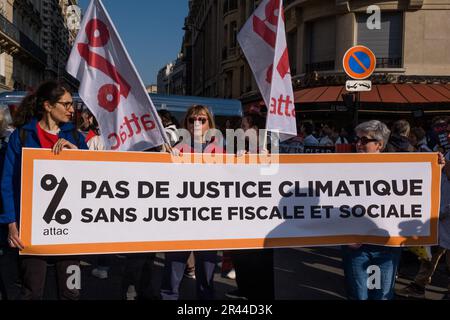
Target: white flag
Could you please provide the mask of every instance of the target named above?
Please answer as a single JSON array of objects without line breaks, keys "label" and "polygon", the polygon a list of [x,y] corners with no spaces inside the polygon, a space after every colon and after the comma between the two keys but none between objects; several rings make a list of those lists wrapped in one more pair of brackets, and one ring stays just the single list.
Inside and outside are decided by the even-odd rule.
[{"label": "white flag", "polygon": [[165,142],[164,130],[154,105],[149,96],[109,16],[100,0],[92,0],[85,15],[67,65],[67,72],[80,81],[79,95],[98,121],[101,134],[105,142],[107,149],[122,151],[141,151],[161,145]]},{"label": "white flag", "polygon": [[239,33],[237,38],[252,70],[268,110],[267,125],[267,130],[272,131],[277,131],[286,135],[293,136],[297,136],[297,130],[294,99],[286,38],[285,26],[282,0],[263,0]]}]

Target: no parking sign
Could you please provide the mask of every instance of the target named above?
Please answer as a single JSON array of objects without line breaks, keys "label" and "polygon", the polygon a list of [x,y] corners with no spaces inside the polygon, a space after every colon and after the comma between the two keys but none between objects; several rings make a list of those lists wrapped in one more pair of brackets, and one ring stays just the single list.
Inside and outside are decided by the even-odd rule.
[{"label": "no parking sign", "polygon": [[343,60],[343,64],[344,70],[348,76],[356,80],[362,80],[367,78],[371,76],[375,70],[376,66],[376,58],[373,52],[367,47],[358,45],[353,47],[348,50],[344,56]]}]

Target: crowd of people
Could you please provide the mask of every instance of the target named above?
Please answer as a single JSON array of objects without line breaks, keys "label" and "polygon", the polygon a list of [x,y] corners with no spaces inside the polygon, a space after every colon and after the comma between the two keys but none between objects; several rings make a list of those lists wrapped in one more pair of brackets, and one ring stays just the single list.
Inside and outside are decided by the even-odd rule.
[{"label": "crowd of people", "polygon": [[[8,252],[16,253],[24,247],[18,230],[20,218],[20,184],[22,148],[49,148],[57,155],[67,149],[105,150],[96,118],[88,110],[82,113],[80,123],[76,127],[72,121],[75,110],[71,94],[62,84],[51,81],[43,84],[32,94],[28,95],[21,104],[11,124],[0,114],[1,168],[0,259]],[[370,153],[391,152],[439,152],[439,163],[442,168],[440,236],[440,246],[431,249],[431,255],[422,257],[421,266],[414,281],[396,294],[407,297],[424,298],[426,285],[430,282],[440,259],[445,256],[447,267],[450,273],[450,191],[450,119],[436,118],[429,127],[413,127],[405,120],[399,120],[389,125],[377,120],[364,122],[355,127],[339,127],[331,123],[323,123],[319,125],[306,121],[300,124],[298,136],[280,145],[279,153],[305,153],[307,148],[318,147],[317,151]],[[123,276],[123,298],[176,300],[180,298],[179,290],[181,282],[185,276],[195,279],[198,299],[208,300],[215,299],[214,274],[219,262],[218,251],[172,252],[165,254],[165,263],[160,287],[156,291],[152,286],[152,268],[155,257],[154,253],[125,254],[126,264]],[[387,300],[395,298],[394,286],[402,253],[401,248],[363,244],[355,244],[342,247],[343,267],[348,298],[356,300]],[[275,298],[274,279],[274,249],[258,250],[239,250],[227,252],[223,255],[230,266],[225,274],[233,273],[238,289],[228,295],[235,298],[271,300]],[[58,279],[59,299],[80,300],[80,290],[67,287],[67,267],[81,264],[75,257],[47,257],[19,256],[16,263],[6,267],[19,269],[21,290],[18,299],[27,300],[43,299],[48,265],[54,263]],[[207,107],[196,105],[188,109],[181,127],[191,134],[191,142],[183,141],[178,131],[180,127],[176,119],[167,111],[161,111],[159,115],[172,147],[182,153],[223,153],[227,147],[208,135],[208,131],[216,128],[215,119]],[[248,114],[242,118],[239,126],[243,131],[265,129],[265,120],[262,114]],[[381,288],[371,289],[367,288],[368,265],[378,265],[381,270]],[[98,256],[91,274],[102,279],[108,279],[108,256]],[[256,147],[247,142],[243,150],[234,150],[237,154],[248,153],[271,152],[271,148],[262,151],[260,143]],[[4,284],[2,269],[0,269],[0,287],[2,299],[10,298]],[[130,287],[136,288],[135,294],[130,294]],[[157,148],[147,151],[162,151]],[[448,286],[450,292],[450,276]]]}]

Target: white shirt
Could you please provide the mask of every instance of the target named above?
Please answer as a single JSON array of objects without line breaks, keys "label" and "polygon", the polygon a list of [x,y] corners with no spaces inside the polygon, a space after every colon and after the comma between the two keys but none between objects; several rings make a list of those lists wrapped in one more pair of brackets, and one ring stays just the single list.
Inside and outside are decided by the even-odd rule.
[{"label": "white shirt", "polygon": [[319,141],[312,135],[307,136],[304,140],[303,144],[305,145],[303,146],[315,146],[319,145]]}]

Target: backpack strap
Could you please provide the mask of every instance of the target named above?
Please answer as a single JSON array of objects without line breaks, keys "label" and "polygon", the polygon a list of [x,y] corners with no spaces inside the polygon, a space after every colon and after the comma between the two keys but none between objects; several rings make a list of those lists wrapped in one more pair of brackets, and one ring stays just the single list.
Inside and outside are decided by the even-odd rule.
[{"label": "backpack strap", "polygon": [[26,142],[27,134],[26,130],[22,127],[19,130],[19,137],[22,147],[24,147]]},{"label": "backpack strap", "polygon": [[75,127],[71,132],[73,138],[77,147],[79,147],[79,143],[80,141],[78,131]]}]

